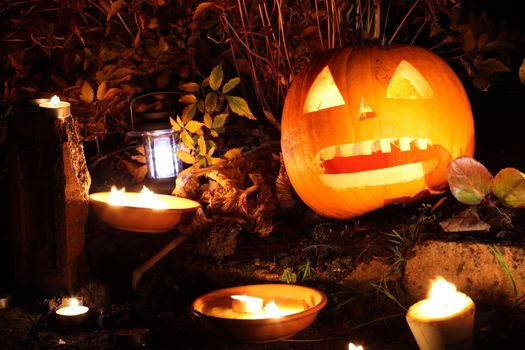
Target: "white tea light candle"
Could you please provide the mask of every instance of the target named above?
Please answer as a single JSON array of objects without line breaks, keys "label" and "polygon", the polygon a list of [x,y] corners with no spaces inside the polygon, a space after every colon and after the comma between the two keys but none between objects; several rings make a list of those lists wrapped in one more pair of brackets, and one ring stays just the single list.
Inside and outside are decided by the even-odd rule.
[{"label": "white tea light candle", "polygon": [[231,309],[237,312],[250,313],[258,313],[262,311],[263,305],[263,299],[261,298],[245,295],[231,295]]},{"label": "white tea light candle", "polygon": [[363,346],[359,345],[357,346],[352,343],[349,343],[348,346],[348,350],[363,350]]},{"label": "white tea light candle", "polygon": [[39,106],[46,115],[53,118],[65,118],[71,115],[70,103],[63,101],[61,101],[59,97],[55,95],[48,101],[40,103]]},{"label": "white tea light candle", "polygon": [[61,306],[55,311],[56,316],[60,324],[64,326],[77,326],[82,325],[89,310],[87,306],[80,305],[79,299],[72,297],[74,298],[65,298],[62,302]]},{"label": "white tea light candle", "polygon": [[455,285],[447,281],[442,277],[438,277],[432,284],[428,297],[416,303],[410,307],[406,316],[407,321],[419,347],[422,350],[457,350],[470,349],[472,346],[472,339],[475,307],[472,299],[465,294],[457,291]]}]

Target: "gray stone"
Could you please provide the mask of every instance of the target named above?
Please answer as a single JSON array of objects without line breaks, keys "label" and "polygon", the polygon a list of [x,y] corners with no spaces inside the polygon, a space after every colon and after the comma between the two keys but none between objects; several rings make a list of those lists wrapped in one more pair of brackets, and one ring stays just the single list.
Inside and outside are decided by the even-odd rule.
[{"label": "gray stone", "polygon": [[[474,301],[490,305],[514,305],[515,298],[510,278],[496,258],[489,244],[473,242],[460,242],[428,240],[417,243],[414,249],[414,255],[407,261],[404,278],[404,283],[408,294],[417,300],[425,297],[430,286],[430,281],[440,276],[455,284],[458,290],[470,296]],[[495,245],[501,253],[516,285],[518,298],[525,293],[525,268],[523,264],[525,257],[525,247]]]}]

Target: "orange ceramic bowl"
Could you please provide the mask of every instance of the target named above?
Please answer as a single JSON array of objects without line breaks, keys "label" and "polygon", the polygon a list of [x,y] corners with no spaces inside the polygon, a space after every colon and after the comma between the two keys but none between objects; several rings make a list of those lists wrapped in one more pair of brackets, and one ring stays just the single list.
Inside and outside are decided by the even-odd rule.
[{"label": "orange ceramic bowl", "polygon": [[[179,223],[191,217],[200,206],[198,202],[189,199],[167,195],[154,194],[155,198],[166,205],[167,209],[157,209],[127,206],[118,206],[109,204],[108,199],[111,192],[97,192],[89,195],[89,200],[96,215],[104,222],[117,229],[135,232],[154,233],[159,233],[166,232],[172,229]],[[127,192],[126,196],[133,198],[140,193]]]},{"label": "orange ceramic bowl", "polygon": [[[309,287],[287,284],[256,284],[222,289],[208,293],[194,300],[191,312],[203,325],[207,330],[216,335],[231,340],[246,343],[266,343],[280,340],[291,337],[309,326],[316,318],[318,313],[327,303],[327,296],[320,291]],[[274,318],[244,319],[231,316],[235,313],[231,311],[231,295],[247,295],[262,298],[265,303],[272,300],[278,305],[283,305],[288,308],[297,309],[294,313],[285,316]]]}]

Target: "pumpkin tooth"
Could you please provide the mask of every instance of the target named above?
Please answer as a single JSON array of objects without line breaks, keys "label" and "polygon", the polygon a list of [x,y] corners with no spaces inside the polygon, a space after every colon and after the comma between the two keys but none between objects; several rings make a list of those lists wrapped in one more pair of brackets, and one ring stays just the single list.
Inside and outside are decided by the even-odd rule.
[{"label": "pumpkin tooth", "polygon": [[374,141],[364,141],[360,143],[361,149],[361,154],[364,155],[368,155],[372,154],[372,146]]},{"label": "pumpkin tooth", "polygon": [[326,147],[321,150],[321,158],[324,160],[329,160],[334,158],[336,154],[336,147]]},{"label": "pumpkin tooth", "polygon": [[428,146],[428,142],[429,143],[427,139],[419,138],[418,137],[415,141],[415,146],[421,150],[426,150]]},{"label": "pumpkin tooth", "polygon": [[391,151],[391,140],[389,139],[380,139],[379,144],[380,144],[380,148],[382,153],[390,153]]},{"label": "pumpkin tooth", "polygon": [[347,157],[349,157],[355,154],[354,149],[355,145],[353,144],[345,144],[339,146],[341,151],[342,156]]},{"label": "pumpkin tooth", "polygon": [[409,151],[411,148],[410,144],[412,139],[413,138],[407,137],[400,137],[399,140],[399,147],[400,151]]}]

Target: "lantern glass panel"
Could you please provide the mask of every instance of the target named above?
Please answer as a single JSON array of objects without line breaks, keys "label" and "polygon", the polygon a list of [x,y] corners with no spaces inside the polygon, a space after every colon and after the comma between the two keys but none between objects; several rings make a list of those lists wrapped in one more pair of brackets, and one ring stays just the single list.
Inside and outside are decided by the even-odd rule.
[{"label": "lantern glass panel", "polygon": [[150,131],[143,133],[143,141],[147,165],[149,178],[160,179],[176,177],[178,173],[182,170],[182,162],[176,157],[176,153],[180,150],[180,147],[176,141],[176,133],[170,129],[166,129],[164,130],[160,130]]}]

